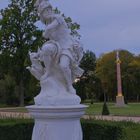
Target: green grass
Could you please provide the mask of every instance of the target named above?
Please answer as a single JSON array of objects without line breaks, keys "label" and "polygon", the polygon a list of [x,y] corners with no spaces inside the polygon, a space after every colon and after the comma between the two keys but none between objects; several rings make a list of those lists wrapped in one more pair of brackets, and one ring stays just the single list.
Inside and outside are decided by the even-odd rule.
[{"label": "green grass", "polygon": [[[140,103],[130,103],[124,107],[116,107],[114,103],[108,103],[108,107],[111,115],[126,116],[140,116]],[[104,103],[95,103],[92,105],[88,104],[86,105],[90,105],[89,106],[86,111],[86,114],[88,114],[101,115],[103,104]]]},{"label": "green grass", "polygon": [[[140,124],[138,123],[136,123],[125,121],[116,122],[112,121],[94,120],[95,119],[87,120],[81,119],[82,129],[83,127],[84,140],[125,140],[140,140]],[[31,119],[0,119],[0,140],[9,140],[10,137],[10,140],[31,140],[32,131],[34,123],[35,122]]]},{"label": "green grass", "polygon": [[[111,115],[126,116],[140,116],[140,103],[130,103],[124,107],[116,107],[114,103],[107,103],[109,110]],[[102,111],[103,103],[94,103],[93,105],[89,104],[85,104],[89,106],[86,111],[86,114],[95,115],[101,115]],[[0,111],[13,112],[29,112],[25,109],[27,108],[21,107],[14,107],[16,108],[12,107],[10,108],[8,107],[7,107],[3,109],[0,109]]]},{"label": "green grass", "polygon": [[3,112],[15,112],[24,113],[28,112],[26,108],[24,107],[7,107],[5,108],[0,108],[0,111]]},{"label": "green grass", "polygon": [[140,125],[136,124],[132,126],[125,127],[125,138],[122,139],[124,140],[140,140]]},{"label": "green grass", "polygon": [[4,104],[0,104],[0,108],[8,107],[8,105]]}]

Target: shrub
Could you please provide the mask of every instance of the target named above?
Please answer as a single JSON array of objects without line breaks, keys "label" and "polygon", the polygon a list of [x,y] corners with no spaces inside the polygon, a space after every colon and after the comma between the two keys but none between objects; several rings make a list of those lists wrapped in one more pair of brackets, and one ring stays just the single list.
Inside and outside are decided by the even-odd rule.
[{"label": "shrub", "polygon": [[86,121],[82,121],[83,135],[84,139],[82,140],[120,140],[123,136],[123,128],[118,125],[113,123],[114,122],[105,121],[85,120]]},{"label": "shrub", "polygon": [[33,121],[29,120],[16,120],[12,119],[10,120],[0,120],[0,140],[31,140],[32,131],[33,127]]},{"label": "shrub", "polygon": [[103,104],[102,115],[109,115],[110,113],[107,105],[106,102]]},{"label": "shrub", "polygon": [[[83,131],[83,140],[140,140],[140,124],[136,124],[131,122],[118,122],[93,120],[81,120],[82,127]],[[21,120],[11,119],[9,120],[0,120],[0,140],[31,140],[31,138],[34,122],[33,124],[33,120]]]}]

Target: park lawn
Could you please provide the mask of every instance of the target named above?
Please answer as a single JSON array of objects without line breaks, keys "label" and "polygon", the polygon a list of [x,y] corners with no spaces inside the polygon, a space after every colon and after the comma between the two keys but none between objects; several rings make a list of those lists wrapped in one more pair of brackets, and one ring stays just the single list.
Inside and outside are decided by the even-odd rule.
[{"label": "park lawn", "polygon": [[[110,113],[110,115],[126,116],[140,116],[140,103],[130,103],[124,107],[117,107],[116,108],[115,103],[107,103]],[[87,104],[85,105],[89,105],[89,106],[86,111],[86,115],[87,114],[93,115],[91,114],[97,115],[101,115],[102,111],[102,109],[103,103],[93,103],[95,104],[90,105],[92,104]]]},{"label": "park lawn", "polygon": [[125,138],[122,140],[140,140],[140,125],[135,123],[136,124],[131,124],[130,122],[130,125],[127,125],[124,130],[125,132]]},{"label": "park lawn", "polygon": [[[140,103],[130,103],[124,107],[117,107],[116,108],[115,103],[107,103],[110,113],[110,115],[121,116],[140,116]],[[86,111],[86,114],[93,115],[101,115],[102,111],[102,109],[103,103],[93,103],[95,104],[90,105],[92,104],[85,104],[89,106]],[[24,107],[10,107],[12,108],[7,107],[5,108],[0,108],[0,111],[9,112],[17,112],[24,113],[28,112],[26,108]]]},{"label": "park lawn", "polygon": [[3,108],[0,108],[0,112],[13,112],[26,113],[28,112],[26,108],[24,107],[7,107]]}]

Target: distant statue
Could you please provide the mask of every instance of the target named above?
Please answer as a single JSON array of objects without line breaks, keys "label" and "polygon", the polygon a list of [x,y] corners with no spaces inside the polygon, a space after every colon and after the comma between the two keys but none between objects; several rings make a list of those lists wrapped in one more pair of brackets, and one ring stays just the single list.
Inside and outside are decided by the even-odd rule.
[{"label": "distant statue", "polygon": [[[77,97],[76,92],[72,85],[76,77],[80,77],[83,73],[83,70],[78,66],[81,59],[83,55],[83,49],[79,41],[75,40],[71,35],[66,23],[64,19],[61,15],[57,14],[55,14],[51,5],[48,1],[49,0],[37,0],[35,4],[36,9],[37,8],[40,19],[42,23],[46,25],[45,31],[43,32],[43,36],[45,39],[49,39],[49,41],[45,42],[40,49],[36,52],[30,53],[30,58],[32,63],[31,67],[28,67],[28,68],[34,77],[35,76],[38,81],[39,79],[41,86],[41,92],[35,99],[35,101],[37,101],[36,99],[46,98],[49,99],[49,97],[57,98],[59,96],[64,97],[69,94],[76,95],[69,98],[75,97],[78,99],[75,103],[76,104],[80,102],[78,97]],[[70,104],[74,102],[69,101],[65,104]],[[50,104],[54,103],[53,100]],[[49,103],[50,99],[48,102]]]}]

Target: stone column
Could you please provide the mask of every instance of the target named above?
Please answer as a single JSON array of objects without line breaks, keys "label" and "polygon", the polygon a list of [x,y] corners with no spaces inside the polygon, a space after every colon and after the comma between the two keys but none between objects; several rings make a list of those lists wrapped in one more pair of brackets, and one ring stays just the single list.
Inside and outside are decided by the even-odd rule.
[{"label": "stone column", "polygon": [[125,106],[124,99],[124,97],[122,93],[122,87],[121,74],[121,65],[120,67],[121,62],[119,56],[119,51],[117,51],[117,56],[116,57],[117,61],[116,59],[117,67],[117,92],[116,101],[116,105],[117,107],[121,107]]},{"label": "stone column", "polygon": [[81,126],[80,121],[81,116],[83,116],[85,111],[86,107],[85,105],[81,105],[65,106],[56,106],[58,107],[52,106],[40,106],[32,105],[34,106],[30,106],[26,107],[31,115],[35,120],[35,123],[32,136],[32,140],[82,140],[83,138]]}]

